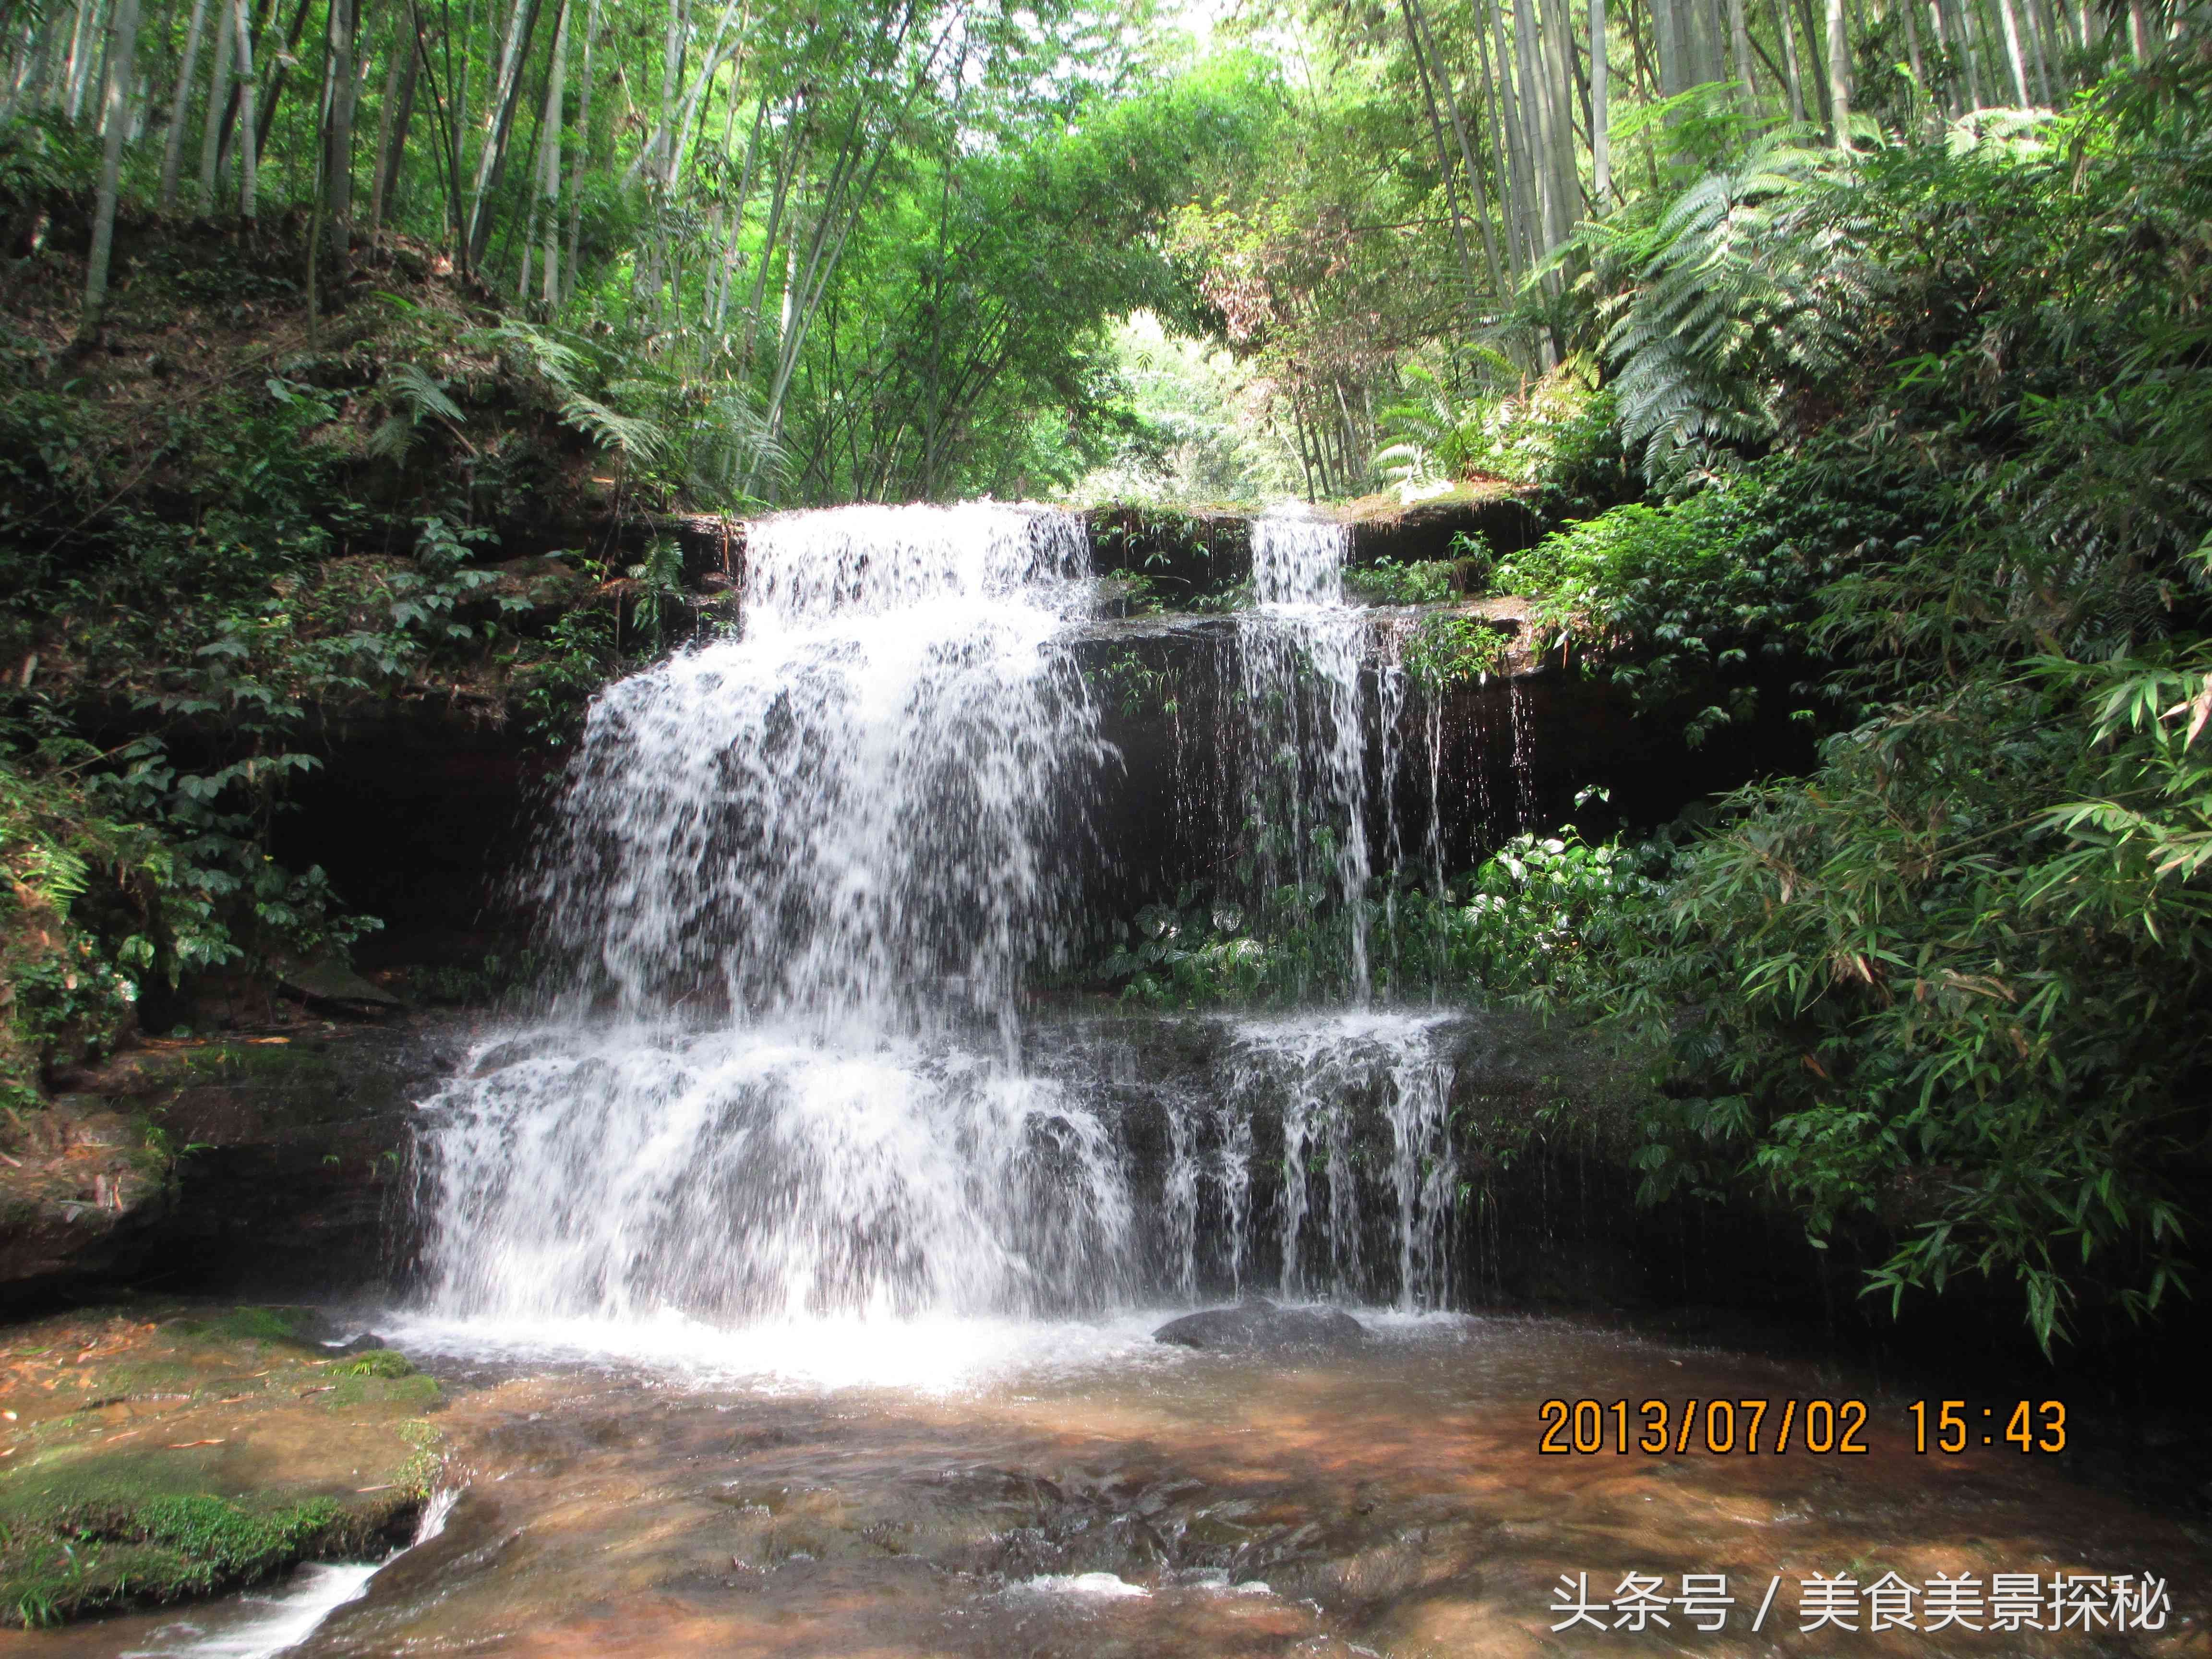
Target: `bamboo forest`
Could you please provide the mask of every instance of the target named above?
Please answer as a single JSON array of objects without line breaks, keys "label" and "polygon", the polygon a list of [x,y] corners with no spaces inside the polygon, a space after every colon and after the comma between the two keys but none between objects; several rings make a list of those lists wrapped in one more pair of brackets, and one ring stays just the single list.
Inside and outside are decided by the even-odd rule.
[{"label": "bamboo forest", "polygon": [[2212,1629],[2212,1411],[2200,1386],[2212,1129],[2212,13],[2180,0],[0,0],[0,1655],[382,1659],[423,1654],[926,1659],[1403,1659],[1602,1652],[2185,1659]]}]

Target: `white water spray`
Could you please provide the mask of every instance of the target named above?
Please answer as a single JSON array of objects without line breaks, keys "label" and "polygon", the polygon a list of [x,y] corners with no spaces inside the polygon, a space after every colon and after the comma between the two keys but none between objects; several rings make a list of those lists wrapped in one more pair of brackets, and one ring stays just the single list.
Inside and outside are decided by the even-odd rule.
[{"label": "white water spray", "polygon": [[[1064,1316],[1273,1283],[1284,1292],[1433,1305],[1442,1297],[1451,1182],[1437,1182],[1448,1073],[1425,1023],[1370,1016],[1239,1028],[1212,1075],[1173,1107],[1164,1146],[1146,1152],[1103,1075],[1054,1061],[1052,1033],[1022,1030],[1022,975],[1066,936],[1086,797],[1109,756],[1066,637],[1087,597],[1077,522],[1040,508],[854,508],[770,519],[750,527],[742,637],[709,643],[610,688],[592,709],[535,883],[552,939],[577,969],[548,1024],[490,1041],[424,1109],[420,1206],[429,1316],[539,1331],[581,1325],[646,1333],[674,1319],[724,1327]],[[1350,915],[1358,990],[1365,992],[1366,784],[1359,614],[1341,604],[1342,531],[1287,517],[1256,527],[1255,576],[1265,603],[1239,626],[1257,760],[1246,805],[1263,880]],[[1357,1152],[1389,1141],[1389,1170]]]},{"label": "white water spray", "polygon": [[[1056,512],[988,506],[845,509],[769,519],[750,526],[743,637],[709,644],[611,687],[593,708],[537,885],[556,941],[580,967],[560,1024],[488,1050],[428,1106],[426,1252],[432,1304],[441,1310],[513,1319],[646,1319],[670,1310],[731,1322],[853,1314],[1027,1313],[1110,1299],[1128,1224],[1127,1198],[1102,1125],[1059,1085],[1022,1076],[1012,1064],[1021,972],[1058,939],[1070,901],[1068,811],[1105,756],[1081,676],[1053,641],[1085,598],[1080,526]],[[611,1024],[579,1018],[594,998],[614,1005]]]},{"label": "white water spray", "polygon": [[1240,615],[1237,641],[1242,676],[1243,801],[1232,861],[1261,916],[1279,926],[1333,910],[1344,933],[1347,985],[1353,1000],[1364,1002],[1370,992],[1367,732],[1372,721],[1362,684],[1370,635],[1364,611],[1344,604],[1342,580],[1350,534],[1343,526],[1285,509],[1254,521],[1251,531],[1255,608]]},{"label": "white water spray", "polygon": [[963,1013],[1009,1025],[1021,968],[1058,938],[1069,890],[1052,862],[1055,813],[1102,758],[1093,709],[1073,665],[1049,644],[1085,596],[1081,527],[1066,514],[982,505],[942,508],[858,507],[771,518],[749,528],[743,638],[710,644],[611,686],[593,708],[538,887],[556,939],[635,1016],[684,1005],[790,1022],[864,1042],[893,1031],[930,1030]]}]

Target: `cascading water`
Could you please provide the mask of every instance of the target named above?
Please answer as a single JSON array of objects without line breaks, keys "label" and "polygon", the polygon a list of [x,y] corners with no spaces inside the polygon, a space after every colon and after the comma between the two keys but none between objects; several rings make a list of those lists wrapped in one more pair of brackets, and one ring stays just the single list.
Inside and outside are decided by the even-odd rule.
[{"label": "cascading water", "polygon": [[[1445,1297],[1454,1181],[1444,1127],[1451,1070],[1439,1022],[1369,1013],[1209,1028],[1213,1057],[1167,1103],[1164,1144],[1147,1152],[1121,1099],[1074,1036],[1020,1019],[1023,975],[1067,937],[1085,803],[1113,761],[1066,640],[1088,601],[1080,527],[1062,514],[992,506],[842,509],[762,520],[749,532],[744,630],[612,686],[593,708],[533,888],[552,940],[576,969],[539,1027],[490,1042],[423,1112],[422,1212],[428,1297],[437,1315],[499,1321],[640,1321],[673,1313],[726,1325],[858,1316],[1054,1316],[1254,1289],[1435,1307]],[[1365,995],[1366,763],[1360,618],[1341,602],[1342,532],[1310,520],[1267,519],[1254,536],[1261,607],[1238,624],[1253,729],[1247,820],[1261,891],[1290,888],[1349,916],[1357,993]]]},{"label": "cascading water", "polygon": [[[729,1321],[839,1313],[1037,1312],[1111,1299],[1130,1218],[1124,1184],[1101,1124],[1060,1084],[1023,1076],[1010,1062],[1021,969],[1052,947],[1070,895],[1054,820],[1105,757],[1080,675],[1051,641],[1083,601],[1081,532],[1066,514],[980,505],[951,508],[854,508],[763,520],[749,535],[744,632],[616,684],[594,707],[538,884],[553,939],[580,967],[555,1025],[490,1051],[431,1104],[427,1252],[433,1301],[445,1310],[514,1316],[636,1318],[669,1309]],[[611,1004],[611,1018],[580,1018],[593,1000]]]},{"label": "cascading water", "polygon": [[1093,709],[1073,665],[1050,641],[1085,598],[1082,530],[1067,514],[986,506],[945,508],[857,507],[770,518],[750,527],[743,638],[696,651],[615,685],[594,707],[538,890],[557,943],[595,970],[627,1012],[647,1012],[688,1002],[870,1040],[889,1032],[936,1029],[963,1012],[1010,1029],[1021,969],[1056,939],[1069,896],[1065,872],[1048,864],[1060,793],[1103,759]]},{"label": "cascading water", "polygon": [[1243,811],[1233,829],[1232,865],[1261,917],[1277,925],[1332,909],[1342,930],[1350,994],[1364,1002],[1370,991],[1367,890],[1371,870],[1368,837],[1367,735],[1372,723],[1362,692],[1370,635],[1364,612],[1344,603],[1342,577],[1350,534],[1345,526],[1286,509],[1254,521],[1251,529],[1255,608],[1239,615],[1235,642],[1243,689]]}]

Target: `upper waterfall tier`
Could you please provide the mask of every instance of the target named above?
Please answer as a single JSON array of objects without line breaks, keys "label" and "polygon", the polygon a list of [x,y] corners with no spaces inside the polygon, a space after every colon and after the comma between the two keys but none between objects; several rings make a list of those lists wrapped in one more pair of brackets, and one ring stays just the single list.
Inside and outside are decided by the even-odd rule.
[{"label": "upper waterfall tier", "polygon": [[1021,968],[1050,948],[1070,902],[1065,812],[1104,757],[1089,694],[1065,654],[1047,647],[1079,599],[1080,530],[1066,514],[986,504],[950,507],[860,507],[774,518],[753,528],[743,637],[709,643],[611,687],[593,708],[540,865],[538,890],[554,939],[584,966],[587,992],[611,991],[628,1011],[720,1005],[740,1015],[875,1032],[909,1030],[964,1014],[1009,1022]]},{"label": "upper waterfall tier", "polygon": [[942,599],[1019,599],[1057,609],[1081,597],[1069,586],[1089,574],[1088,539],[1080,521],[1068,513],[985,502],[943,507],[857,506],[833,510],[789,513],[755,521],[749,526],[744,589],[747,605],[785,622],[909,609]]},{"label": "upper waterfall tier", "polygon": [[1343,574],[1349,554],[1350,533],[1347,526],[1293,509],[1279,509],[1251,523],[1251,569],[1255,599],[1263,605],[1305,605],[1339,606],[1344,603]]}]

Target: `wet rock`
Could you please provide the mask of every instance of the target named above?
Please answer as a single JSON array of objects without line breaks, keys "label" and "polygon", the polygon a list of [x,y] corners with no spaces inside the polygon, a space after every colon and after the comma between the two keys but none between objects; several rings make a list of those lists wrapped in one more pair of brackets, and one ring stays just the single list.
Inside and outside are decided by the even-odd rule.
[{"label": "wet rock", "polygon": [[29,1118],[14,1151],[0,1163],[0,1306],[6,1305],[9,1285],[40,1281],[113,1260],[133,1231],[161,1215],[172,1198],[162,1161],[147,1152],[144,1128],[127,1110],[94,1095],[69,1094]]},{"label": "wet rock", "polygon": [[329,1004],[343,1009],[379,1012],[403,1007],[402,1001],[339,961],[325,959],[312,962],[283,962],[279,964],[282,988],[313,1003]]},{"label": "wet rock", "polygon": [[221,1592],[284,1572],[299,1561],[376,1558],[406,1539],[441,1464],[441,1432],[423,1415],[442,1403],[432,1378],[356,1375],[315,1341],[322,1320],[312,1309],[137,1301],[124,1310],[72,1313],[11,1328],[5,1358],[10,1407],[0,1425],[0,1607],[30,1625]]},{"label": "wet rock", "polygon": [[149,1040],[73,1080],[78,1086],[31,1118],[22,1144],[0,1161],[0,1311],[15,1313],[130,1285],[156,1282],[162,1290],[244,1290],[257,1295],[372,1285],[386,1270],[411,1109],[447,1068],[436,1020],[403,1013],[371,1024],[300,1026],[283,1035],[240,1036],[210,1042]]},{"label": "wet rock", "polygon": [[1337,1309],[1284,1307],[1263,1300],[1233,1307],[1203,1310],[1170,1321],[1153,1333],[1154,1340],[1206,1351],[1273,1351],[1288,1349],[1341,1350],[1365,1344],[1371,1339],[1366,1329],[1350,1316]]}]

